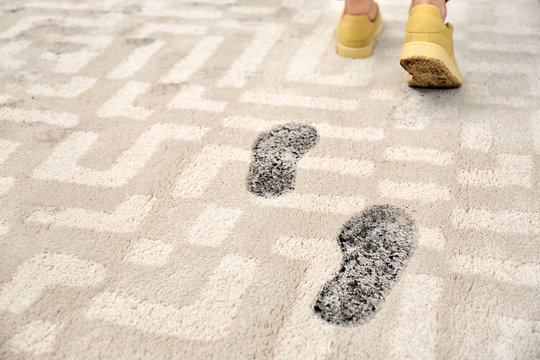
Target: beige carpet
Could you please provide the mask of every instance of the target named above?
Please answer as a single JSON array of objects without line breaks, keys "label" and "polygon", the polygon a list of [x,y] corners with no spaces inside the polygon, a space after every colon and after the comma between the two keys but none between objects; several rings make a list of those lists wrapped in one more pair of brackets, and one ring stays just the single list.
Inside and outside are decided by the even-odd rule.
[{"label": "beige carpet", "polygon": [[465,75],[464,87],[450,91],[409,89],[399,62],[399,53],[408,5],[406,1],[379,1],[386,27],[372,58],[354,61],[336,57],[333,33],[342,3],[335,1],[169,0],[34,1],[0,0],[0,359],[432,359],[534,359],[540,357],[540,75],[540,4],[534,0],[457,0],[449,2],[449,19],[456,27],[457,60]]}]

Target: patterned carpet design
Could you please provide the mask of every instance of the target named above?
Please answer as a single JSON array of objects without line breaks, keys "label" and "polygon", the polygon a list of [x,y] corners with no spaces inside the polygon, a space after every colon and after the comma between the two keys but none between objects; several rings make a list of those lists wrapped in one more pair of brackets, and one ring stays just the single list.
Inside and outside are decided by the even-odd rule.
[{"label": "patterned carpet design", "polygon": [[0,0],[0,359],[537,359],[540,355],[540,72],[540,4],[535,0],[449,1],[449,20],[455,27],[456,58],[465,76],[462,89],[426,90],[409,88],[398,58],[409,4],[404,1],[380,0],[385,27],[372,57],[360,60],[342,59],[335,54],[335,30],[342,1],[150,0]]}]

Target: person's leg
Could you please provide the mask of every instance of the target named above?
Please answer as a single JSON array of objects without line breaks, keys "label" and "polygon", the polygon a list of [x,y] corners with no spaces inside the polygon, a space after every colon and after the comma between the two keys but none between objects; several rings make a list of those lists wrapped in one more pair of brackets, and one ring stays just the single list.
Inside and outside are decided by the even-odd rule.
[{"label": "person's leg", "polygon": [[[367,15],[372,22],[375,19],[377,11],[374,0],[345,0],[344,14],[357,15]],[[414,7],[421,4],[429,4],[439,7],[443,20],[445,19],[447,14],[446,5],[447,0],[412,0],[410,6],[410,10]]]},{"label": "person's leg", "polygon": [[367,15],[372,22],[375,18],[377,13],[377,8],[375,4],[374,0],[346,0],[344,8],[344,14],[355,15]]},{"label": "person's leg", "polygon": [[427,4],[436,6],[439,8],[443,21],[446,17],[447,13],[446,4],[447,0],[412,0],[410,5],[409,12],[416,6],[422,4]]}]

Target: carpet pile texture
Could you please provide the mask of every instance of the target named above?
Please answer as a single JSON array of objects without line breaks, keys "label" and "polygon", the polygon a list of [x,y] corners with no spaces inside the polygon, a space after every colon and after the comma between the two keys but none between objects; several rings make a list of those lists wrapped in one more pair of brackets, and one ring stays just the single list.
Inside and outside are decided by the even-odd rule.
[{"label": "carpet pile texture", "polygon": [[121,0],[76,1],[0,0],[0,359],[139,359],[536,359],[540,357],[540,21],[540,4],[534,0],[449,1],[449,20],[455,27],[456,58],[465,76],[463,88],[452,90],[409,89],[398,59],[409,4],[405,1],[380,0],[385,29],[369,59],[342,59],[335,54],[335,28],[343,2],[327,0],[195,0],[165,1]]}]

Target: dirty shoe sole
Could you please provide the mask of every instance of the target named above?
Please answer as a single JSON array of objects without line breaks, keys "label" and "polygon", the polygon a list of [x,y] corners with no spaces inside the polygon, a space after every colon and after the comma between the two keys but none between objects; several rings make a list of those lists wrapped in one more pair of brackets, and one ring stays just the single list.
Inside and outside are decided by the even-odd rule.
[{"label": "dirty shoe sole", "polygon": [[365,58],[371,56],[373,52],[374,46],[374,42],[377,36],[383,33],[384,26],[381,22],[381,24],[376,31],[374,39],[371,44],[366,47],[360,48],[356,48],[348,47],[343,45],[338,42],[337,45],[337,52],[339,56],[350,58]]},{"label": "dirty shoe sole", "polygon": [[462,75],[456,63],[440,45],[427,42],[410,42],[402,46],[400,65],[409,73],[408,80],[409,86],[416,87],[449,88],[456,88],[462,86]]}]

